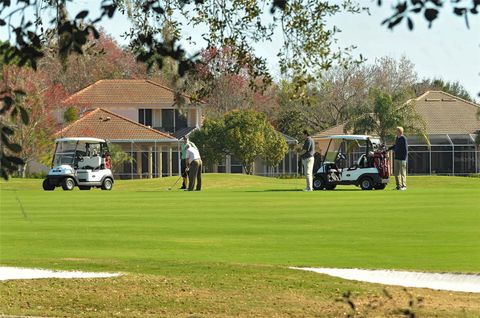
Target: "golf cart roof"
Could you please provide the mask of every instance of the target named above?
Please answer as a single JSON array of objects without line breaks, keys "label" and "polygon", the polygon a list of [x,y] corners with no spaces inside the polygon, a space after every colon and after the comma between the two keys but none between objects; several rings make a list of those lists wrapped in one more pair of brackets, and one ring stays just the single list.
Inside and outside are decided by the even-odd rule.
[{"label": "golf cart roof", "polygon": [[332,135],[330,136],[323,136],[318,138],[318,139],[325,140],[335,139],[338,140],[366,140],[371,139],[371,136],[365,135]]},{"label": "golf cart roof", "polygon": [[55,140],[55,142],[67,142],[74,141],[72,142],[80,141],[94,143],[103,143],[107,142],[103,139],[88,137],[70,137],[68,138],[60,138]]}]

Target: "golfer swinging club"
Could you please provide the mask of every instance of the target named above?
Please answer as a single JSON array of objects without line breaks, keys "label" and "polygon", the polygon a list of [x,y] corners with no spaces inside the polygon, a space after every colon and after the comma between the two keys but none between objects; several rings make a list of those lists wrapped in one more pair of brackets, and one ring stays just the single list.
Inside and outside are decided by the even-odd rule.
[{"label": "golfer swinging club", "polygon": [[188,191],[193,191],[196,181],[196,191],[200,191],[202,184],[201,180],[202,168],[202,161],[198,149],[190,144],[186,144],[186,158],[188,162],[188,171],[189,178]]},{"label": "golfer swinging club", "polygon": [[186,149],[187,145],[191,145],[193,148],[198,149],[194,143],[189,140],[185,135],[182,139],[181,148],[181,167],[182,185],[180,189],[187,189],[187,183],[188,173],[187,166],[188,164],[186,156]]}]

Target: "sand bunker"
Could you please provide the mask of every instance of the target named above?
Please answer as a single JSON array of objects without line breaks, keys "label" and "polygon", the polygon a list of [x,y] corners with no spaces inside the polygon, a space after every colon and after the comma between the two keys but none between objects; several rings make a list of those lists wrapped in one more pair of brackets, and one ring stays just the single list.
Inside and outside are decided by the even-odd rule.
[{"label": "sand bunker", "polygon": [[406,287],[427,288],[439,290],[480,293],[480,275],[472,274],[436,273],[409,272],[405,271],[381,270],[343,269],[333,268],[304,268],[292,267],[292,269],[296,269],[315,272],[349,280],[354,280],[372,283],[377,283],[389,285],[394,285]]},{"label": "sand bunker", "polygon": [[0,267],[0,281],[6,280],[21,279],[30,279],[53,278],[103,278],[120,276],[122,274],[116,273],[101,273],[73,271],[57,271],[41,269],[18,268],[16,267]]}]

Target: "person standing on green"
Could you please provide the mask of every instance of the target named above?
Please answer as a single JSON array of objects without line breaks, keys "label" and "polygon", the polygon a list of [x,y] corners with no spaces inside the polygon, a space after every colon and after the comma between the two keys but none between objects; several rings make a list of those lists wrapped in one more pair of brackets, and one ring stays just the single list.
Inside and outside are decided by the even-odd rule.
[{"label": "person standing on green", "polygon": [[303,165],[304,173],[306,177],[306,187],[303,191],[313,191],[313,170],[314,164],[315,144],[313,140],[310,136],[307,130],[304,130],[303,132],[305,139],[304,144],[300,153]]},{"label": "person standing on green", "polygon": [[394,159],[394,174],[396,182],[396,188],[393,190],[399,190],[403,191],[407,189],[406,183],[407,173],[408,149],[408,142],[404,134],[404,129],[401,127],[396,127],[396,137],[395,144],[388,148],[388,151],[393,150],[395,154]]},{"label": "person standing on green", "polygon": [[185,135],[182,139],[181,148],[181,169],[182,181],[182,185],[180,189],[187,189],[188,172],[187,169],[188,164],[187,162],[186,151],[187,145],[189,145],[193,148],[197,149],[198,150],[195,144],[189,140]]}]

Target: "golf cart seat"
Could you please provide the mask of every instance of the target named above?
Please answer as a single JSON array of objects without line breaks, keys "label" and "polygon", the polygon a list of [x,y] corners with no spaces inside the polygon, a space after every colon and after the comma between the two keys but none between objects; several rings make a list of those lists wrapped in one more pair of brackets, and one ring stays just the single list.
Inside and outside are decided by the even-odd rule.
[{"label": "golf cart seat", "polygon": [[91,170],[97,169],[100,167],[101,163],[101,157],[97,155],[98,156],[89,157],[87,156],[82,158],[82,160],[78,163],[78,167],[80,168],[87,169],[93,169]]},{"label": "golf cart seat", "polygon": [[357,166],[361,168],[365,168],[367,165],[367,158],[365,154],[362,154],[359,158],[357,162]]}]

